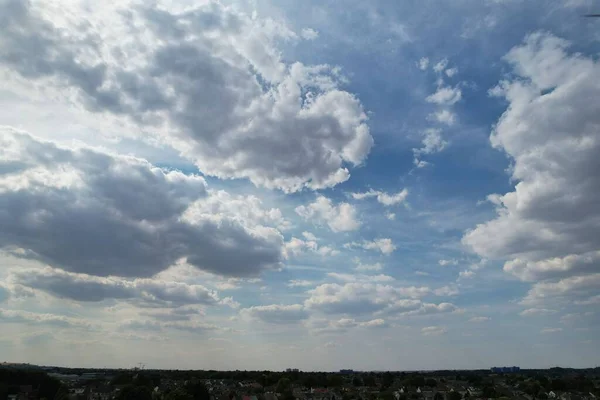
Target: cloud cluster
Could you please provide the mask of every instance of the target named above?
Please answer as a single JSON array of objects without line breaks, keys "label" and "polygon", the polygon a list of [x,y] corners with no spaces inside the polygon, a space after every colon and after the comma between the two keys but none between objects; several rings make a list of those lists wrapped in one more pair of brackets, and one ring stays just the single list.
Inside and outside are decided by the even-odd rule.
[{"label": "cloud cluster", "polygon": [[329,283],[320,285],[308,292],[310,296],[304,304],[307,309],[328,314],[338,314],[358,316],[363,315],[386,315],[390,316],[403,315],[423,315],[445,313],[457,311],[457,307],[450,303],[424,303],[419,299],[431,293],[431,289],[427,287],[399,287],[378,283],[348,282],[343,284]]},{"label": "cloud cluster", "polygon": [[508,260],[503,269],[523,280],[536,282],[526,297],[526,303],[545,303],[560,298],[566,301],[581,299],[600,291],[600,252],[600,164],[600,117],[595,99],[600,96],[600,62],[577,54],[569,54],[567,42],[546,33],[535,33],[526,38],[524,44],[514,48],[504,58],[513,68],[514,78],[504,81],[491,91],[492,95],[503,97],[510,104],[498,122],[490,138],[493,146],[505,152],[513,161],[511,176],[516,183],[514,191],[501,195],[490,195],[489,199],[497,208],[497,217],[466,233],[462,241],[481,256]]},{"label": "cloud cluster", "polygon": [[352,193],[351,195],[354,199],[359,200],[375,197],[379,203],[385,206],[391,206],[399,204],[404,202],[409,194],[407,189],[403,189],[403,190],[397,193],[393,194],[389,194],[385,192],[381,191],[376,191],[372,189],[367,192],[361,193]]},{"label": "cloud cluster", "polygon": [[[355,96],[340,88],[344,80],[338,69],[327,65],[311,66],[284,62],[275,44],[282,40],[296,40],[299,36],[278,21],[255,18],[213,1],[184,11],[168,11],[157,6],[130,3],[107,5],[98,10],[75,1],[52,8],[41,2],[7,0],[0,3],[0,67],[29,81],[39,80],[61,93],[71,93],[70,99],[89,111],[123,119],[171,146],[197,165],[203,173],[221,178],[247,178],[257,185],[291,191],[331,187],[350,178],[349,167],[361,164],[367,156],[373,143],[361,103]],[[301,36],[316,40],[316,31],[304,30]]]},{"label": "cloud cluster", "polygon": [[208,305],[224,304],[216,292],[212,291],[201,285],[167,281],[153,278],[140,278],[129,280],[111,276],[103,277],[68,272],[47,267],[43,269],[19,269],[11,272],[8,279],[11,283],[46,292],[54,296],[82,302],[98,302],[106,300],[129,300],[141,302],[158,307],[178,307],[191,304]]},{"label": "cloud cluster", "polygon": [[361,248],[367,250],[373,250],[381,252],[383,254],[388,255],[392,253],[396,250],[396,246],[390,238],[379,238],[372,241],[365,240],[361,242],[354,242],[346,243],[343,247],[350,248]]},{"label": "cloud cluster", "polygon": [[[442,59],[432,67],[437,76],[437,88],[434,93],[426,97],[426,102],[436,105],[436,110],[429,115],[428,119],[434,123],[434,126],[423,130],[421,133],[422,139],[420,148],[413,148],[414,163],[417,168],[421,168],[426,167],[429,163],[421,159],[423,155],[435,154],[444,150],[448,145],[448,141],[443,138],[442,132],[440,125],[448,127],[453,125],[457,122],[457,117],[452,107],[462,99],[462,91],[458,85],[454,87],[446,85],[444,81],[446,77],[451,78],[459,72],[457,68],[447,68],[448,64],[448,59]],[[428,62],[420,69],[424,70],[427,68]]]},{"label": "cloud cluster", "polygon": [[258,224],[255,218],[246,220],[244,215],[232,216],[233,206],[222,205],[217,209],[228,209],[223,213],[205,214],[195,211],[229,199],[217,193],[216,199],[208,192],[203,178],[174,171],[165,171],[137,158],[112,155],[84,147],[74,148],[61,147],[6,128],[0,128],[0,210],[0,226],[0,248],[18,256],[33,259],[67,271],[102,276],[149,277],[165,269],[181,259],[198,268],[220,275],[241,276],[255,275],[266,269],[277,267],[283,255],[283,238],[277,229]]},{"label": "cloud cluster", "polygon": [[298,206],[295,210],[297,214],[307,220],[313,220],[319,223],[326,223],[333,232],[341,232],[357,230],[360,227],[361,223],[356,214],[356,209],[350,203],[341,203],[335,206],[332,201],[324,196],[318,196],[313,203],[303,206]]},{"label": "cloud cluster", "polygon": [[275,305],[257,306],[246,308],[240,310],[240,316],[251,319],[255,319],[272,324],[286,324],[298,322],[308,318],[308,313],[302,304],[288,305]]}]

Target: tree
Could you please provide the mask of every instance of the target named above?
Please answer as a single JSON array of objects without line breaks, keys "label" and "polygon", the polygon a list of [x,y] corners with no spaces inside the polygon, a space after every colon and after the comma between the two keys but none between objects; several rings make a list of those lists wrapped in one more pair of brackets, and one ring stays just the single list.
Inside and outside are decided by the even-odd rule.
[{"label": "tree", "polygon": [[442,393],[440,392],[436,392],[434,396],[434,400],[444,400],[444,397]]},{"label": "tree", "polygon": [[376,386],[376,382],[375,378],[373,374],[368,374],[363,377],[363,383],[365,386],[372,387]]},{"label": "tree", "polygon": [[168,393],[164,398],[164,400],[193,400],[193,397],[186,391],[180,388],[178,388]]},{"label": "tree", "polygon": [[458,392],[454,391],[452,391],[447,394],[447,400],[461,400],[462,396]]},{"label": "tree", "polygon": [[363,382],[361,378],[359,376],[355,376],[353,379],[353,386],[358,387],[363,386]]},{"label": "tree", "polygon": [[200,380],[195,380],[187,384],[186,389],[187,393],[189,393],[194,400],[210,400],[210,394],[207,388]]},{"label": "tree", "polygon": [[129,385],[122,388],[117,396],[117,400],[152,400],[152,392],[148,387],[144,386],[139,386]]},{"label": "tree", "polygon": [[291,383],[289,378],[281,378],[278,382],[276,388],[276,392],[279,393],[283,393],[290,389],[291,387]]}]

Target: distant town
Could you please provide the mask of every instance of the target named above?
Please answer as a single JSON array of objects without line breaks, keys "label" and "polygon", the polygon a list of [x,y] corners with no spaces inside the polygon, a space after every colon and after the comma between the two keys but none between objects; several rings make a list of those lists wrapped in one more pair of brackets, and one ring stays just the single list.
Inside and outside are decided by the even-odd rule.
[{"label": "distant town", "polygon": [[470,370],[411,372],[373,372],[344,369],[337,372],[304,372],[292,367],[282,372],[264,371],[230,371],[156,370],[145,369],[142,364],[132,369],[85,369],[37,366],[26,364],[0,363],[0,400],[172,400],[398,400],[521,399],[594,400],[600,397],[600,368],[588,369],[553,368],[545,370],[526,370],[515,366],[493,367],[487,370]]}]

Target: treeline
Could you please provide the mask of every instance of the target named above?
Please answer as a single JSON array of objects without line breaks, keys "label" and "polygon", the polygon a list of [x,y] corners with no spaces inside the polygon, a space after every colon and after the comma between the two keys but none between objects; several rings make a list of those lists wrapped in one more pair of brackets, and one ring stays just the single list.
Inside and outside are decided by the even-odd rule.
[{"label": "treeline", "polygon": [[0,399],[6,399],[11,394],[18,394],[23,386],[30,386],[33,391],[36,391],[40,399],[56,400],[67,399],[68,390],[62,385],[60,381],[51,377],[43,371],[29,369],[9,368],[0,368]]}]

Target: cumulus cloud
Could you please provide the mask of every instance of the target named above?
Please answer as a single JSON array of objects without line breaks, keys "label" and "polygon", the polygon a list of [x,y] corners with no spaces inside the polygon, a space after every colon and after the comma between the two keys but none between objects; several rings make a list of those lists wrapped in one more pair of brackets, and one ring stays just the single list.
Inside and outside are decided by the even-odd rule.
[{"label": "cumulus cloud", "polygon": [[[251,17],[219,3],[209,2],[181,12],[169,11],[153,5],[116,4],[103,7],[101,12],[72,1],[51,9],[45,2],[7,1],[0,2],[0,36],[0,67],[31,82],[39,81],[61,93],[72,93],[71,99],[89,111],[121,119],[174,148],[198,166],[203,173],[221,178],[247,178],[257,185],[293,192],[304,188],[317,189],[331,187],[350,178],[349,167],[361,164],[367,156],[373,143],[361,102],[352,94],[339,88],[344,79],[337,68],[326,65],[315,66],[283,62],[275,43],[293,38],[297,36],[281,22]],[[314,39],[317,31],[305,30],[301,36]],[[90,22],[84,25],[79,23],[82,19]]]},{"label": "cumulus cloud", "polygon": [[600,94],[600,62],[577,54],[569,54],[569,43],[550,34],[536,33],[527,37],[522,45],[515,47],[504,58],[512,67],[516,77],[502,82],[489,93],[507,100],[509,105],[492,132],[490,139],[493,146],[505,152],[513,161],[511,177],[516,183],[514,190],[508,193],[491,195],[487,198],[496,206],[498,215],[495,219],[479,225],[464,235],[463,242],[481,256],[508,260],[503,268],[523,280],[536,281],[524,302],[548,301],[557,296],[568,301],[570,297],[600,289],[598,275],[600,260],[600,177],[599,139],[600,119],[595,100]]},{"label": "cumulus cloud", "polygon": [[545,315],[555,314],[557,311],[555,310],[539,308],[530,308],[522,311],[520,313],[520,315],[523,316]]},{"label": "cumulus cloud", "polygon": [[194,321],[173,321],[145,320],[130,319],[122,322],[119,326],[120,330],[125,331],[133,330],[134,331],[142,331],[159,332],[171,330],[181,331],[196,334],[206,334],[221,329],[215,325]]},{"label": "cumulus cloud", "polygon": [[424,71],[428,68],[429,64],[429,59],[426,57],[422,57],[417,63],[417,67],[418,65],[419,69]]},{"label": "cumulus cloud", "polygon": [[379,251],[383,254],[388,255],[395,251],[396,247],[390,238],[380,238],[372,241],[353,242],[347,243],[344,246],[347,248],[354,248],[358,247],[367,250],[374,250]]},{"label": "cumulus cloud", "polygon": [[4,323],[15,323],[39,325],[47,325],[59,328],[73,328],[92,329],[93,325],[84,320],[77,318],[68,317],[60,315],[45,313],[37,313],[20,310],[12,310],[0,309],[0,321]]},{"label": "cumulus cloud", "polygon": [[436,92],[430,95],[425,100],[430,103],[434,103],[438,105],[450,106],[453,105],[462,99],[462,92],[460,88],[456,87],[439,87]]},{"label": "cumulus cloud", "polygon": [[394,281],[394,278],[390,276],[381,274],[377,275],[373,275],[353,274],[341,273],[331,272],[326,274],[327,276],[336,280],[344,282],[387,282]]},{"label": "cumulus cloud", "polygon": [[304,206],[298,206],[295,210],[297,214],[307,220],[313,220],[319,223],[326,223],[332,231],[337,232],[353,231],[359,228],[361,224],[356,214],[356,210],[350,203],[341,203],[335,206],[330,199],[323,196],[318,196],[314,202]]},{"label": "cumulus cloud", "polygon": [[388,220],[392,221],[396,219],[396,214],[391,212],[386,212],[386,214],[385,215]]},{"label": "cumulus cloud", "polygon": [[422,155],[438,153],[442,151],[447,147],[448,143],[447,141],[443,139],[440,129],[433,128],[429,128],[422,132],[423,139],[422,140],[422,148],[413,148],[414,160],[414,164],[419,168],[427,167],[428,163],[426,161],[420,160],[420,156]]},{"label": "cumulus cloud", "polygon": [[308,318],[308,313],[304,308],[304,306],[299,304],[291,305],[281,305],[273,304],[275,305],[257,306],[246,308],[240,310],[240,316],[252,319],[257,319],[264,322],[272,324],[283,324],[296,323]]},{"label": "cumulus cloud", "polygon": [[303,28],[301,32],[301,36],[306,40],[313,40],[317,39],[319,35],[318,31],[315,30],[311,28]]},{"label": "cumulus cloud", "polygon": [[567,299],[575,302],[596,294],[600,285],[600,273],[596,273],[588,275],[575,276],[555,281],[543,281],[535,283],[527,293],[521,302],[524,304],[539,304],[543,303],[549,299]]},{"label": "cumulus cloud", "polygon": [[439,73],[440,73],[445,70],[447,66],[449,61],[447,58],[444,58],[434,65],[433,68],[434,72]]},{"label": "cumulus cloud", "polygon": [[442,266],[454,265],[454,266],[458,265],[458,260],[454,259],[448,259],[450,260],[444,259],[440,259],[438,262],[439,265]]},{"label": "cumulus cloud", "polygon": [[68,272],[47,267],[43,269],[21,269],[13,271],[9,276],[10,281],[26,287],[43,291],[58,297],[83,302],[97,302],[105,300],[137,300],[151,305],[163,307],[167,306],[174,307],[191,304],[214,305],[222,303],[217,293],[201,285],[178,282],[172,282],[150,278],[140,278],[129,280],[111,276],[103,277]]},{"label": "cumulus cloud", "polygon": [[436,304],[423,302],[419,299],[433,292],[429,287],[408,287],[394,286],[389,284],[356,282],[352,281],[342,284],[332,283],[322,284],[313,289],[308,291],[309,297],[304,304],[306,309],[334,315],[339,314],[355,316],[366,315],[391,316],[414,316],[453,312],[458,311],[457,307],[450,303],[444,303]]},{"label": "cumulus cloud", "polygon": [[564,329],[560,328],[556,328],[546,327],[547,328],[543,328],[540,332],[543,334],[549,334],[561,332]]},{"label": "cumulus cloud", "polygon": [[306,252],[312,252],[318,254],[322,256],[334,256],[339,254],[339,251],[329,246],[320,246],[316,241],[308,240],[304,240],[294,237],[292,237],[285,245],[285,249],[288,256],[293,255],[298,255],[302,254]]},{"label": "cumulus cloud", "polygon": [[447,76],[451,78],[451,77],[455,76],[458,72],[458,68],[454,67],[452,68],[447,69],[444,71]]},{"label": "cumulus cloud", "polygon": [[381,263],[365,264],[360,261],[360,259],[355,259],[356,267],[354,268],[356,271],[363,272],[373,272],[380,271],[383,269],[383,265]]},{"label": "cumulus cloud", "polygon": [[444,109],[436,112],[430,115],[431,118],[436,122],[450,126],[454,125],[456,121],[456,114],[446,109]]},{"label": "cumulus cloud", "polygon": [[428,326],[430,327],[425,327],[421,329],[421,333],[425,336],[438,336],[447,333],[447,328],[442,326]]},{"label": "cumulus cloud", "polygon": [[205,207],[203,202],[213,203],[228,200],[218,195],[216,201],[207,190],[204,179],[196,175],[186,175],[177,171],[164,171],[139,158],[113,155],[84,147],[74,148],[61,147],[6,128],[0,128],[0,208],[6,212],[0,213],[0,249],[68,271],[104,276],[144,277],[153,275],[185,258],[190,265],[217,274],[235,276],[255,275],[266,269],[278,267],[283,255],[283,237],[277,229],[258,224],[259,219],[232,216],[232,208],[224,205],[227,212],[214,214],[197,212]]},{"label": "cumulus cloud", "polygon": [[480,316],[478,317],[473,317],[469,319],[469,322],[474,323],[478,323],[487,322],[491,320],[491,318],[490,317]]},{"label": "cumulus cloud", "polygon": [[368,191],[363,193],[352,193],[351,195],[354,199],[359,200],[374,197],[378,200],[377,201],[385,206],[391,206],[403,203],[406,199],[409,193],[407,189],[403,189],[403,190],[397,193],[393,194],[389,194],[385,192],[381,191],[376,191],[372,189]]},{"label": "cumulus cloud", "polygon": [[306,280],[290,280],[287,284],[288,287],[309,287],[314,285],[314,282]]},{"label": "cumulus cloud", "polygon": [[353,318],[342,318],[337,320],[319,319],[309,320],[306,325],[313,334],[340,334],[356,328],[363,328],[372,329],[389,327],[389,324],[383,319],[379,318],[377,319],[360,321]]}]

